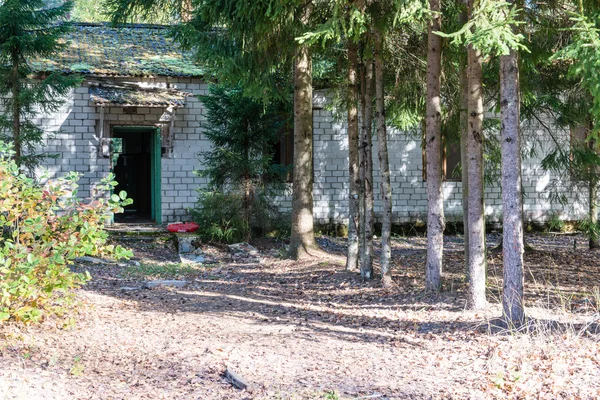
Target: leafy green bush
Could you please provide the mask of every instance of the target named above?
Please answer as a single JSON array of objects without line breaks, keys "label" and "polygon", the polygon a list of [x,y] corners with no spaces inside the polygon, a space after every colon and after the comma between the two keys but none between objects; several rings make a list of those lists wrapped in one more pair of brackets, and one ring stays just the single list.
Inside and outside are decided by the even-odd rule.
[{"label": "leafy green bush", "polygon": [[553,213],[550,218],[548,222],[548,230],[551,232],[564,232],[566,227],[566,225],[564,221],[560,219],[560,215],[557,213]]},{"label": "leafy green bush", "polygon": [[199,225],[199,234],[206,240],[229,243],[243,241],[250,234],[250,228],[245,217],[242,196],[231,193],[225,193],[219,190],[199,190],[199,198],[196,207],[190,211]]},{"label": "leafy green bush", "polygon": [[600,227],[599,223],[593,223],[588,217],[578,222],[578,229],[588,238],[592,240],[598,240],[600,237]]},{"label": "leafy green bush", "polygon": [[218,242],[231,243],[246,241],[248,237],[252,236],[252,231],[258,230],[262,235],[275,232],[281,236],[289,233],[289,219],[282,215],[267,194],[263,192],[256,192],[253,198],[251,219],[247,219],[246,209],[243,207],[244,199],[243,195],[234,191],[210,190],[200,190],[197,206],[191,211],[195,219],[199,224],[199,234],[203,239]]},{"label": "leafy green bush", "polygon": [[85,255],[100,256],[112,255],[117,258],[127,257],[132,254],[120,247],[106,244],[108,235],[103,228],[111,212],[122,212],[122,207],[131,202],[124,192],[105,199],[104,194],[117,184],[112,181],[112,176],[102,181],[101,185],[92,193],[92,199],[87,203],[77,197],[78,174],[72,173],[65,177],[50,181],[43,186],[22,173],[11,158],[12,154],[4,145],[0,145],[0,227],[2,234],[0,241],[0,321],[11,319],[26,322],[37,322],[47,314],[61,313],[72,300],[72,289],[79,287],[91,278],[89,274],[73,273],[68,266],[74,259]]}]

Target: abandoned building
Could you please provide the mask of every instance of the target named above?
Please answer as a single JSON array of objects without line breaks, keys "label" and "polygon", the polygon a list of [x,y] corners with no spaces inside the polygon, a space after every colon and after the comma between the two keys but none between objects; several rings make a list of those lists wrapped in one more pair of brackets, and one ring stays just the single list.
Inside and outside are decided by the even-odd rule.
[{"label": "abandoned building", "polygon": [[[39,73],[56,70],[81,74],[85,78],[81,86],[73,91],[60,111],[49,115],[40,115],[36,122],[55,134],[46,139],[45,151],[59,157],[46,159],[43,167],[54,177],[74,170],[82,174],[79,194],[84,197],[89,196],[91,187],[112,170],[115,174],[120,187],[135,201],[120,221],[151,221],[163,223],[190,219],[188,210],[197,201],[197,189],[206,182],[193,172],[201,168],[199,153],[208,149],[211,144],[202,136],[203,106],[196,96],[207,93],[208,85],[203,78],[202,69],[194,63],[191,55],[181,51],[169,36],[166,27],[151,25],[129,25],[117,28],[104,24],[81,23],[76,25],[67,39],[70,43],[67,51],[50,60],[41,60],[34,65]],[[314,213],[316,222],[320,224],[347,222],[348,170],[347,135],[345,121],[338,121],[326,106],[326,91],[315,94],[314,127]],[[420,131],[402,132],[390,128],[388,136],[395,222],[412,222],[425,219],[427,212],[426,185],[423,174],[423,157]],[[564,207],[549,204],[547,188],[553,178],[540,168],[540,161],[544,154],[544,138],[547,133],[540,124],[531,124],[524,128],[524,138],[533,137],[542,145],[536,156],[523,159],[524,214],[527,220],[546,219],[551,208],[567,219],[579,219],[585,211],[585,206]],[[446,213],[449,220],[459,220],[462,214],[461,185],[451,174],[460,158],[455,148],[446,147],[444,154],[445,183],[444,188]],[[491,183],[486,189],[486,212],[492,219],[500,217],[502,200],[499,184]],[[277,156],[290,165],[290,140],[282,144]],[[291,209],[290,196],[282,195],[279,205],[283,211]],[[379,185],[375,179],[376,215],[382,204],[378,197]],[[569,133],[557,129],[556,135],[568,141]],[[375,171],[378,163],[375,149],[374,154]]]}]

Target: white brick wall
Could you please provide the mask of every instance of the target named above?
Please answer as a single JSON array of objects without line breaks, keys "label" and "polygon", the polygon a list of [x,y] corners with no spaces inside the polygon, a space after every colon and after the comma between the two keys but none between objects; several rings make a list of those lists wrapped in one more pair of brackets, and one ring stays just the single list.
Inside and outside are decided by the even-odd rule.
[{"label": "white brick wall", "polygon": [[[62,108],[51,115],[40,114],[36,121],[54,134],[47,139],[44,151],[60,155],[57,159],[47,159],[44,165],[50,176],[58,176],[74,170],[83,173],[79,195],[87,198],[93,185],[110,172],[109,159],[98,156],[97,147],[99,143],[96,128],[100,110],[89,100],[88,87],[85,85],[71,92]],[[163,223],[189,219],[187,208],[193,207],[197,197],[197,187],[207,183],[205,179],[198,177],[194,171],[201,169],[198,153],[209,149],[210,143],[203,137],[200,123],[205,120],[203,105],[196,97],[188,97],[186,108],[178,109],[173,134],[173,151],[170,158],[162,157],[162,185]],[[317,223],[348,222],[348,191],[347,128],[345,122],[336,121],[332,112],[317,108],[314,112],[314,215]],[[389,158],[392,176],[393,218],[396,223],[425,220],[427,209],[426,184],[422,179],[422,156],[419,132],[388,131]],[[573,203],[570,207],[551,206],[547,198],[547,186],[553,178],[541,170],[539,163],[549,149],[541,146],[536,157],[525,159],[523,165],[523,185],[525,192],[524,210],[528,219],[543,219],[553,212],[561,212],[564,219],[577,219],[583,216],[585,205]],[[163,109],[139,107],[134,115],[124,114],[120,106],[105,109],[105,118],[114,123],[151,125],[157,122]],[[445,209],[448,220],[460,220],[462,214],[461,195],[461,182],[444,182]],[[198,80],[185,79],[143,79],[150,85],[175,87],[196,94],[207,94],[207,86]],[[491,219],[499,219],[501,214],[501,192],[499,187],[486,187],[486,212]],[[379,197],[380,183],[378,176],[377,141],[374,136],[373,147],[374,181],[376,214],[380,214],[382,202]],[[538,125],[524,126],[525,138],[531,142],[550,143],[547,133]],[[277,199],[282,211],[291,211],[291,198],[288,192]],[[557,130],[552,134],[568,143],[568,132]],[[319,105],[326,103],[323,93],[315,93]]]},{"label": "white brick wall", "polygon": [[[314,124],[315,168],[315,183],[314,190],[315,200],[314,215],[317,223],[348,222],[348,178],[347,139],[346,124],[335,121],[331,112],[324,110],[315,110]],[[427,214],[427,203],[426,184],[423,180],[423,165],[420,132],[404,132],[388,128],[388,144],[393,200],[393,217],[394,223],[425,221]],[[524,124],[523,131],[525,144],[529,146],[536,145],[536,156],[523,159],[524,214],[527,220],[540,221],[547,219],[552,213],[557,213],[565,220],[577,220],[585,217],[586,205],[575,201],[564,207],[550,202],[548,188],[555,177],[541,169],[541,161],[554,145],[550,135],[542,126],[534,124]],[[462,182],[443,182],[446,217],[448,221],[462,221]],[[501,189],[497,184],[485,186],[485,210],[489,221],[501,220],[502,212],[502,200]],[[377,139],[375,134],[373,138],[373,152],[375,207],[376,218],[380,218],[382,203],[380,196],[379,162],[377,156]],[[552,136],[559,139],[561,146],[569,146],[569,132],[562,129],[553,127]]]},{"label": "white brick wall", "polygon": [[[100,118],[100,111],[90,100],[87,84],[71,92],[62,108],[51,115],[40,115],[35,122],[54,134],[46,139],[43,151],[59,155],[57,159],[47,159],[41,167],[48,170],[50,177],[62,176],[71,171],[79,171],[81,175],[79,195],[89,198],[91,187],[110,172],[110,159],[98,156],[98,144],[97,122]],[[196,190],[206,180],[197,176],[193,171],[201,169],[198,153],[208,149],[210,143],[202,137],[200,123],[203,119],[201,103],[194,97],[189,97],[185,108],[178,109],[173,135],[173,151],[170,158],[162,157],[162,182],[163,222],[189,219],[187,208],[193,207],[197,197]],[[134,115],[124,114],[121,107],[105,108],[104,118],[114,125],[121,123],[125,125],[154,125],[164,110],[160,108],[148,108],[140,107]],[[207,94],[207,85],[185,79],[143,79],[149,84],[163,87],[167,87],[167,81],[173,87],[197,94]]]}]

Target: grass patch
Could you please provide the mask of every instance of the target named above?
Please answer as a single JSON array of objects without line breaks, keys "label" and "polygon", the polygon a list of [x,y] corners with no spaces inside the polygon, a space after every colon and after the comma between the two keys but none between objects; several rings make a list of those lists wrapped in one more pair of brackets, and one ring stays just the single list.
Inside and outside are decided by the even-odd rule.
[{"label": "grass patch", "polygon": [[157,264],[143,263],[138,266],[134,265],[130,265],[121,273],[122,277],[129,279],[171,279],[196,274],[199,270],[192,266],[179,263]]}]

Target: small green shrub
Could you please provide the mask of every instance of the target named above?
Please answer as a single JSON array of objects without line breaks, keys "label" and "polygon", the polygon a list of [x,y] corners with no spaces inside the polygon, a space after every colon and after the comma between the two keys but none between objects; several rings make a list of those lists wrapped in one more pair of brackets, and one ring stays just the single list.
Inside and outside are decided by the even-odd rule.
[{"label": "small green shrub", "polygon": [[203,239],[223,243],[233,243],[248,240],[256,230],[263,235],[271,234],[279,237],[289,234],[289,219],[283,216],[268,196],[260,192],[255,193],[250,205],[251,217],[247,218],[243,195],[234,191],[208,190],[199,190],[199,199],[195,208],[190,211],[200,226],[198,233]]},{"label": "small green shrub", "polygon": [[596,240],[600,238],[600,227],[598,223],[594,223],[588,218],[581,220],[578,224],[578,228],[588,239]]},{"label": "small green shrub", "polygon": [[560,219],[560,217],[557,213],[553,213],[550,218],[548,222],[548,231],[553,232],[564,232],[566,226],[564,221]]},{"label": "small green shrub", "polygon": [[61,314],[73,298],[72,291],[90,279],[89,274],[73,273],[68,266],[74,259],[85,255],[100,256],[112,255],[117,258],[127,257],[132,254],[120,247],[106,244],[108,235],[103,228],[111,212],[121,212],[123,206],[131,202],[124,192],[105,199],[104,194],[117,184],[112,181],[112,176],[102,181],[101,185],[93,192],[90,202],[85,202],[77,197],[78,174],[72,173],[63,178],[51,180],[43,186],[23,174],[11,158],[11,153],[5,145],[0,145],[0,227],[2,234],[0,241],[0,321],[11,319],[28,323],[38,321],[48,314]]},{"label": "small green shrub", "polygon": [[250,229],[246,221],[243,211],[243,201],[242,196],[234,193],[225,193],[219,190],[199,190],[199,198],[196,207],[191,211],[200,228],[198,232],[203,239],[213,241],[231,243],[238,241],[243,241],[249,235]]}]

